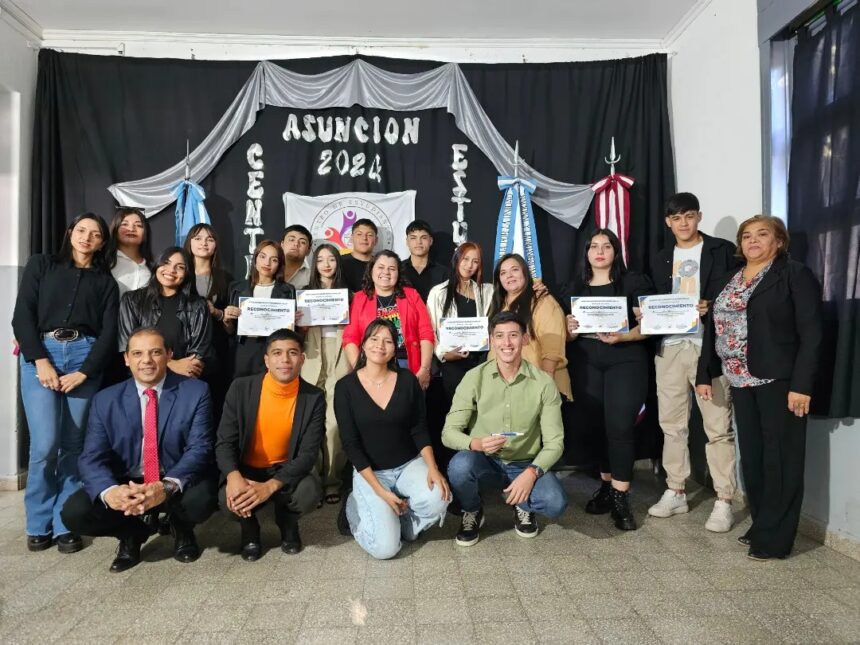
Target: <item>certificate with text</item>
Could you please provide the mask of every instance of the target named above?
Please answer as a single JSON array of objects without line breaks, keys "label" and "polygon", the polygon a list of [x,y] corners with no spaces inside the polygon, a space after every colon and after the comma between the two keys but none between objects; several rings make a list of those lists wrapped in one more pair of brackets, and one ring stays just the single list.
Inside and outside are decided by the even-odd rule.
[{"label": "certificate with text", "polygon": [[438,344],[447,351],[457,348],[463,351],[489,351],[488,317],[450,317],[441,319],[438,335]]},{"label": "certificate with text", "polygon": [[577,334],[588,333],[600,333],[615,332],[624,333],[629,331],[627,300],[625,297],[571,297],[571,313],[576,319],[579,326],[577,330]]},{"label": "certificate with text", "polygon": [[238,319],[237,335],[265,337],[280,329],[293,329],[295,321],[295,309],[296,301],[292,299],[264,298],[256,298],[247,297],[239,299],[239,306],[241,313]]},{"label": "certificate with text", "polygon": [[666,294],[664,295],[640,296],[639,300],[642,317],[640,323],[641,333],[647,335],[676,334],[698,334],[701,323],[697,307],[699,299],[695,296],[684,294]]},{"label": "certificate with text", "polygon": [[316,289],[314,290],[301,290],[297,292],[296,309],[297,307],[296,323],[303,327],[318,326],[328,326],[345,325],[349,323],[349,293],[347,289]]}]

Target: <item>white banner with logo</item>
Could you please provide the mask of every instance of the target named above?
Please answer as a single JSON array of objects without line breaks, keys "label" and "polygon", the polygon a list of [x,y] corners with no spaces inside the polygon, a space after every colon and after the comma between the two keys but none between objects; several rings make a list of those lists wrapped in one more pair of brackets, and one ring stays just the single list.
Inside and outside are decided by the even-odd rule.
[{"label": "white banner with logo", "polygon": [[405,259],[409,254],[406,244],[406,226],[415,219],[415,203],[416,191],[409,190],[385,194],[353,192],[318,196],[306,196],[287,192],[283,194],[286,226],[301,224],[311,231],[314,247],[323,242],[332,243],[344,253],[349,252],[353,224],[359,219],[369,219],[378,225],[379,234],[375,251],[389,248]]}]

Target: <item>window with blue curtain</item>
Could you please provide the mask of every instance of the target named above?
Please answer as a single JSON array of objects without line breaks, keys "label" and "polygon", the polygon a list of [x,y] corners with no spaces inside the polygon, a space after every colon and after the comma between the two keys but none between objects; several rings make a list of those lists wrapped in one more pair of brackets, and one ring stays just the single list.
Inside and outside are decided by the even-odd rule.
[{"label": "window with blue curtain", "polygon": [[822,15],[798,32],[793,61],[790,163],[788,189],[788,225],[791,236],[790,255],[811,268],[822,283],[825,318],[826,344],[821,359],[817,390],[813,396],[813,413],[833,417],[860,417],[860,7],[854,1],[831,4]]}]

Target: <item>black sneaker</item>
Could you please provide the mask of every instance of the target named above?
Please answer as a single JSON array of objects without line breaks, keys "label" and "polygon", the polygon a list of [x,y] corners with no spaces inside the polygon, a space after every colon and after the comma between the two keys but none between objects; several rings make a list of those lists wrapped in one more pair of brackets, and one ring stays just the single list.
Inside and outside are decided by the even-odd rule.
[{"label": "black sneaker", "polygon": [[532,538],[537,536],[538,532],[538,527],[536,522],[535,513],[526,511],[517,506],[514,507],[515,522],[514,527],[518,536],[525,538]]},{"label": "black sneaker", "polygon": [[461,522],[461,526],[456,536],[455,541],[458,546],[471,546],[478,542],[479,538],[479,529],[484,525],[484,518],[483,511],[479,509],[477,512],[463,512]]}]

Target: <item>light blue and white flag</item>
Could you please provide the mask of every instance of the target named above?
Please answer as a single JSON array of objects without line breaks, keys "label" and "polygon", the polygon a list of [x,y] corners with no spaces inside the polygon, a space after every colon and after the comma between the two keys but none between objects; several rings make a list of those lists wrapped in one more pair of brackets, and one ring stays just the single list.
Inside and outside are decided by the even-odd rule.
[{"label": "light blue and white flag", "polygon": [[531,196],[537,187],[535,183],[523,178],[498,177],[498,185],[504,194],[499,214],[495,247],[495,262],[508,253],[518,253],[524,258],[534,279],[542,279],[542,271],[532,205]]},{"label": "light blue and white flag", "polygon": [[185,179],[176,185],[174,192],[176,199],[176,223],[175,242],[176,246],[182,246],[189,231],[194,225],[202,223],[212,224],[204,203],[205,193],[201,186]]}]

